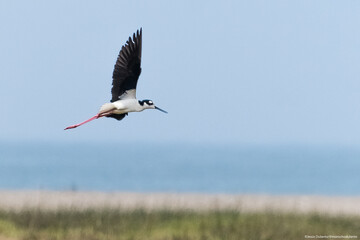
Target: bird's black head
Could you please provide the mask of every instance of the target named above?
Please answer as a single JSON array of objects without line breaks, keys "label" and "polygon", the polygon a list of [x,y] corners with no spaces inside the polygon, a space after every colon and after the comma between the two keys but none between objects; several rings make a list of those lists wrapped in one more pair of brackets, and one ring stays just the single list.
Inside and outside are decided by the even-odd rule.
[{"label": "bird's black head", "polygon": [[141,106],[145,106],[143,105],[145,104],[149,106],[155,105],[154,104],[152,100],[144,99],[146,100],[139,101],[141,100],[138,101]]},{"label": "bird's black head", "polygon": [[165,113],[168,113],[164,110],[163,110],[160,108],[154,105],[153,101],[151,100],[145,99],[147,100],[138,101],[140,105],[141,105],[143,109],[156,109]]}]

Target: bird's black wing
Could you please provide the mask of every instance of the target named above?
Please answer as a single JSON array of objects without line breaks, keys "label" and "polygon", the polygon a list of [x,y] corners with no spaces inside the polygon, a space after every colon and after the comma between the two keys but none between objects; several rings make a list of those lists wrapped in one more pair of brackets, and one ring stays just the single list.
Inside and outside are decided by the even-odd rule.
[{"label": "bird's black wing", "polygon": [[124,114],[113,114],[105,116],[108,117],[114,118],[120,121],[121,120],[127,115],[129,114],[126,113]]},{"label": "bird's black wing", "polygon": [[133,34],[133,38],[129,37],[128,41],[126,43],[122,48],[119,54],[113,71],[112,96],[111,102],[119,100],[120,96],[127,91],[132,89],[136,89],[138,79],[141,72],[141,60],[142,38],[142,28]]}]

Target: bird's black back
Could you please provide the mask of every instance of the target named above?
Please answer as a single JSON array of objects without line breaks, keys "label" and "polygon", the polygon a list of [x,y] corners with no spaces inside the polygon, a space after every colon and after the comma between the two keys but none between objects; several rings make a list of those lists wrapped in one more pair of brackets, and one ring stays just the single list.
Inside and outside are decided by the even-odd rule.
[{"label": "bird's black back", "polygon": [[122,94],[131,89],[136,89],[138,79],[141,72],[141,60],[142,38],[142,28],[133,34],[133,38],[129,37],[128,41],[126,43],[122,48],[119,54],[113,71],[112,96],[111,102],[117,101]]}]

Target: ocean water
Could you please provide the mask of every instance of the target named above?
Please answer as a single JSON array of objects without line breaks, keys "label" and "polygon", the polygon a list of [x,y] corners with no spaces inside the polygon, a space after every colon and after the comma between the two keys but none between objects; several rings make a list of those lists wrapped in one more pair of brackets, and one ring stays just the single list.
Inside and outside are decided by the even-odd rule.
[{"label": "ocean water", "polygon": [[179,144],[110,144],[97,144],[75,143],[70,144],[48,143],[33,143],[0,143],[0,189],[32,189],[102,191],[171,192],[228,193],[301,194],[352,195],[360,195],[360,151],[353,148],[294,146],[206,146]]}]

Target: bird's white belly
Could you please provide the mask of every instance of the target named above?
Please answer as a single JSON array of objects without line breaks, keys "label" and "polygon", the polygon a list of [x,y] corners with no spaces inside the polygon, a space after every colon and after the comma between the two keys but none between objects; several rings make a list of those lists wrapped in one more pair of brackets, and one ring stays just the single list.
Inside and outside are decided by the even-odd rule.
[{"label": "bird's white belly", "polygon": [[121,114],[129,112],[138,112],[143,110],[136,99],[127,99],[125,100],[121,100],[114,102],[113,101],[113,105],[117,108],[112,112],[115,114]]}]

